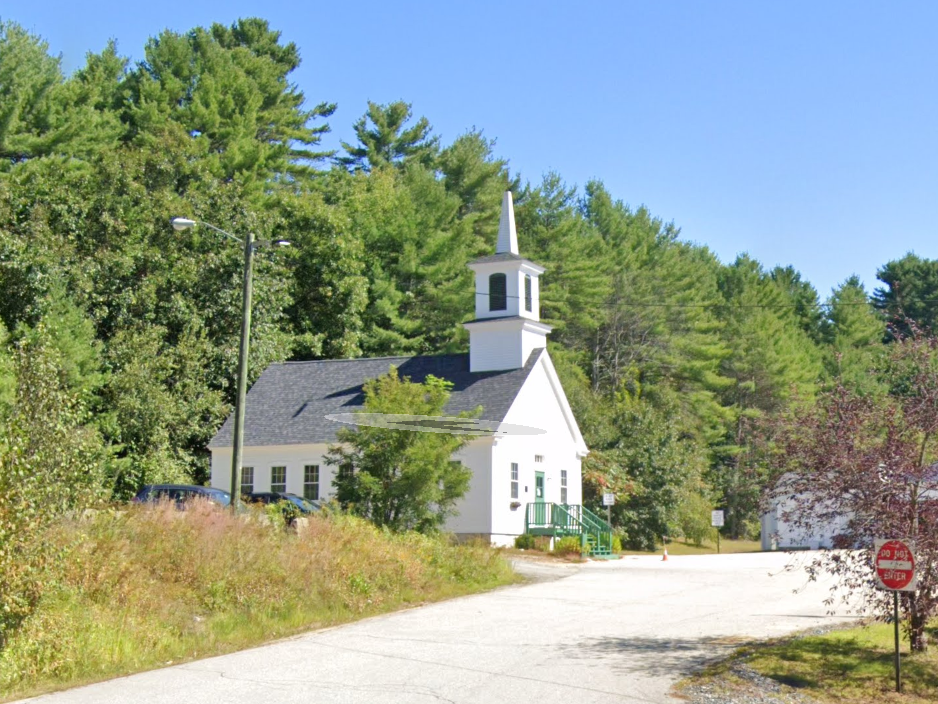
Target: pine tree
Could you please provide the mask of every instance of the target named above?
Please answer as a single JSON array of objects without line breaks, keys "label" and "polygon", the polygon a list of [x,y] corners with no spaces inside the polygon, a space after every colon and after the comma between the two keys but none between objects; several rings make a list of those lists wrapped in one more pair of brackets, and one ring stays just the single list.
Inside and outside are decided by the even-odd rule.
[{"label": "pine tree", "polygon": [[606,243],[580,213],[575,189],[566,186],[558,174],[549,172],[536,189],[528,186],[520,193],[516,212],[520,248],[524,255],[546,267],[540,294],[541,318],[554,327],[551,339],[581,356],[584,367],[588,369],[591,344],[603,320],[604,308],[611,293],[610,259]]},{"label": "pine tree", "polygon": [[821,338],[822,313],[817,292],[811,284],[801,279],[801,274],[790,265],[786,267],[776,266],[770,273],[770,277],[785,293],[790,301],[792,308],[792,312],[802,330],[815,342],[819,342]]},{"label": "pine tree", "polygon": [[825,363],[830,379],[858,393],[875,393],[881,390],[881,385],[873,372],[878,359],[884,351],[883,341],[886,334],[886,324],[874,308],[859,278],[853,275],[833,292],[828,302],[828,310],[824,328],[824,339],[829,347]]},{"label": "pine tree", "polygon": [[367,112],[353,125],[358,142],[357,147],[342,141],[342,146],[349,156],[337,157],[336,162],[352,171],[368,172],[389,165],[401,166],[409,160],[426,167],[432,166],[439,150],[439,138],[430,136],[432,129],[427,118],[421,117],[411,127],[404,127],[412,117],[411,105],[401,100],[382,105],[369,101]]},{"label": "pine tree", "polygon": [[887,286],[878,288],[873,293],[874,305],[882,312],[886,320],[901,337],[912,333],[908,321],[911,321],[920,328],[931,330],[938,330],[938,260],[929,260],[908,252],[902,259],[888,262],[877,271],[877,278]]},{"label": "pine tree", "polygon": [[457,138],[452,144],[442,149],[436,162],[446,191],[459,199],[458,219],[470,226],[478,241],[478,253],[490,252],[494,246],[500,214],[502,197],[505,190],[518,191],[517,184],[510,182],[507,161],[495,158],[493,152],[495,141],[486,139],[480,131],[472,130]]},{"label": "pine tree", "polygon": [[32,158],[55,155],[89,159],[121,137],[126,130],[119,117],[120,89],[127,61],[117,55],[115,44],[111,41],[101,54],[88,53],[85,66],[66,79],[61,71],[60,58],[48,55],[48,44],[13,22],[0,23],[0,172]]},{"label": "pine tree", "polygon": [[279,181],[289,184],[292,180],[311,174],[315,166],[332,153],[318,151],[319,142],[328,125],[311,126],[311,121],[331,116],[336,106],[325,102],[304,110],[305,96],[288,78],[299,65],[299,51],[293,43],[280,44],[280,33],[270,29],[266,21],[254,18],[239,20],[230,27],[214,24],[210,29],[196,28],[183,35],[167,30],[147,43],[144,59],[126,80],[127,101],[125,119],[130,123],[136,143],[146,147],[166,132],[194,142],[200,155],[219,179],[237,179],[266,188]]},{"label": "pine tree", "polygon": [[293,243],[293,304],[287,313],[295,331],[292,355],[293,359],[338,358],[358,357],[362,351],[363,317],[368,301],[368,281],[365,275],[365,249],[359,231],[351,225],[338,208],[328,206],[318,193],[300,195],[284,194],[278,199],[276,210],[284,220],[278,234]]},{"label": "pine tree", "polygon": [[627,205],[613,200],[600,182],[589,183],[583,211],[606,243],[612,265],[611,294],[603,309],[605,318],[596,335],[592,353],[592,375],[596,386],[616,391],[623,387],[640,392],[652,402],[675,403],[687,423],[687,430],[708,443],[722,433],[724,418],[720,405],[720,394],[729,382],[721,371],[721,363],[727,354],[712,307],[721,302],[717,285],[718,262],[709,252],[678,242],[678,228],[652,217],[644,207],[633,212]]},{"label": "pine tree", "polygon": [[47,43],[12,22],[2,22],[0,26],[0,168],[7,168],[11,165],[39,155],[50,153],[66,136],[68,125],[64,123],[57,93],[63,82],[59,59],[49,56]]},{"label": "pine tree", "polygon": [[724,392],[724,404],[733,413],[723,446],[718,448],[716,460],[711,470],[711,481],[721,492],[726,509],[726,529],[734,538],[745,535],[747,522],[754,522],[765,476],[751,444],[754,427],[759,420],[785,409],[792,402],[806,403],[813,397],[821,370],[819,351],[794,316],[787,294],[749,256],[741,255],[723,274],[720,283],[726,302],[723,314],[725,342],[731,354],[723,362],[723,374],[734,381]]}]

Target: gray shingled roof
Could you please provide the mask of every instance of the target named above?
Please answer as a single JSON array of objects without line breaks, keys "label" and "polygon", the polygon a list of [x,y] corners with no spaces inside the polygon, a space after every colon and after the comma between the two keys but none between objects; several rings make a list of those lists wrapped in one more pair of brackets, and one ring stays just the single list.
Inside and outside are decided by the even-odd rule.
[{"label": "gray shingled roof", "polygon": [[[452,394],[443,413],[453,415],[482,406],[482,419],[502,421],[521,387],[543,351],[539,349],[532,352],[524,368],[504,371],[469,373],[469,354],[274,363],[262,373],[246,396],[244,446],[284,445],[335,442],[335,432],[344,425],[324,418],[326,414],[362,410],[364,401],[363,385],[365,381],[387,373],[391,365],[396,366],[401,377],[408,377],[414,382],[422,382],[429,374],[453,382]],[[208,446],[213,448],[231,446],[233,417],[229,417]]]},{"label": "gray shingled roof", "polygon": [[481,322],[506,321],[525,321],[537,324],[539,326],[552,331],[553,327],[539,320],[519,315],[507,315],[505,316],[499,316],[480,318],[476,318],[472,320],[464,322],[463,325],[469,325]]},{"label": "gray shingled roof", "polygon": [[504,261],[529,261],[520,256],[520,255],[508,252],[504,252],[491,255],[483,256],[472,261],[470,264],[476,264],[497,262]]}]

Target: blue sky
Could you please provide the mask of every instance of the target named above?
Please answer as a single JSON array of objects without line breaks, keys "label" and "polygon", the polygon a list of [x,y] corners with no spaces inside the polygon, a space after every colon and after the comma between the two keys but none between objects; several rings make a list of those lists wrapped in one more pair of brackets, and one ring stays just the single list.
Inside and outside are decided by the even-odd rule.
[{"label": "blue sky", "polygon": [[113,37],[124,55],[141,60],[146,39],[165,28],[181,31],[215,22],[229,24],[239,17],[262,16],[300,47],[304,63],[293,76],[310,102],[338,102],[328,146],[352,140],[352,125],[371,100],[383,103],[403,98],[428,119],[446,144],[473,125],[497,140],[496,150],[522,178],[536,182],[550,169],[577,186],[598,177],[617,198],[679,225],[685,239],[708,245],[725,262],[746,251],[767,266],[793,264],[825,299],[833,287],[855,272],[872,291],[877,267],[910,251],[929,258],[938,257],[935,209],[938,192],[938,2],[794,1],[542,2],[396,2],[174,1],[152,3],[3,0],[0,15],[42,35],[71,71]]}]

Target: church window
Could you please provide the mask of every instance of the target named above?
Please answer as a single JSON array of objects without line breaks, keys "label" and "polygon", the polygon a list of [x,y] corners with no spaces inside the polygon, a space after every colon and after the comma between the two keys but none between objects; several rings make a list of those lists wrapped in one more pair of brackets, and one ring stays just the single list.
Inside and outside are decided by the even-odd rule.
[{"label": "church window", "polygon": [[525,305],[525,309],[528,313],[533,311],[532,281],[532,277],[529,275],[525,275],[524,284]]},{"label": "church window", "polygon": [[496,273],[489,276],[489,307],[490,311],[506,310],[507,306],[507,278],[505,273]]},{"label": "church window", "polygon": [[286,493],[286,466],[274,466],[271,470],[271,492],[275,492]]},{"label": "church window", "polygon": [[304,470],[304,498],[311,500],[319,500],[320,469],[318,465],[305,465]]},{"label": "church window", "polygon": [[241,481],[240,488],[241,494],[249,494],[253,492],[254,478],[254,467],[242,467]]}]

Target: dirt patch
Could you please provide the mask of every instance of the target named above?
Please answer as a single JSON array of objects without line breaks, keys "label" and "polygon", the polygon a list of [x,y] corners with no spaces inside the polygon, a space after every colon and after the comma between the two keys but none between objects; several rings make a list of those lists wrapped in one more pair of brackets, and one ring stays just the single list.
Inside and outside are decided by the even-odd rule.
[{"label": "dirt patch", "polygon": [[725,672],[721,672],[703,680],[693,679],[689,684],[681,683],[676,687],[675,696],[693,704],[818,704],[816,700],[790,687],[760,674],[742,662],[735,662]]}]

